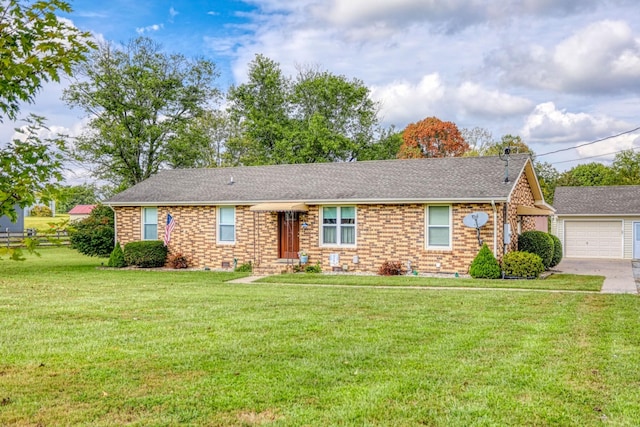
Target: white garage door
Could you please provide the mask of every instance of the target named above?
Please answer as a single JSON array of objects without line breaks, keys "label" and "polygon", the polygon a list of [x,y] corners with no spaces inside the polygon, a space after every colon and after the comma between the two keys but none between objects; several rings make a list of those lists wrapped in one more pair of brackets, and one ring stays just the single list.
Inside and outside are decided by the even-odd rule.
[{"label": "white garage door", "polygon": [[570,257],[593,258],[622,258],[622,221],[565,221],[565,256]]}]

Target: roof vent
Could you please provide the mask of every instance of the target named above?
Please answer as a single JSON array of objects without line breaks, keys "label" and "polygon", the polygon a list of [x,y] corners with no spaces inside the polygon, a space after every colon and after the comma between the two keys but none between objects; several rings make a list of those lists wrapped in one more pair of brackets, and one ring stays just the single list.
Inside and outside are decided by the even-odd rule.
[{"label": "roof vent", "polygon": [[230,176],[230,178],[228,184],[229,185],[235,184],[233,183],[235,182],[233,176]]}]

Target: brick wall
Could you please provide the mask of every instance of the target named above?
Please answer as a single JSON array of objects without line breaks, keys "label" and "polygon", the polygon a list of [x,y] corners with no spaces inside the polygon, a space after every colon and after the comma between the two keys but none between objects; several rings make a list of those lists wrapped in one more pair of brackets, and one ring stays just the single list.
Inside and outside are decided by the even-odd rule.
[{"label": "brick wall", "polygon": [[511,227],[511,242],[508,250],[513,251],[517,250],[518,223],[520,222],[520,228],[521,232],[528,231],[536,229],[536,224],[535,217],[531,216],[517,216],[517,206],[521,205],[530,207],[534,207],[534,198],[528,181],[525,174],[522,173],[512,192],[507,215],[508,221]]},{"label": "brick wall", "polygon": [[[479,249],[476,230],[463,225],[463,218],[470,213],[484,211],[489,217],[487,224],[481,228],[480,238],[494,251],[494,212],[491,203],[461,203],[452,205],[452,250],[426,250],[426,206],[421,204],[390,205],[386,204],[356,205],[356,247],[321,247],[320,242],[321,229],[320,214],[321,205],[309,205],[309,212],[300,216],[299,221],[308,223],[307,229],[300,227],[300,249],[309,252],[309,264],[320,263],[324,271],[330,271],[329,254],[339,253],[340,264],[355,272],[376,272],[384,261],[400,261],[405,267],[409,260],[413,268],[420,272],[467,273],[469,266]],[[240,264],[251,261],[254,265],[254,271],[259,274],[278,273],[290,267],[293,262],[278,259],[278,213],[251,212],[248,206],[236,206],[236,244],[223,244],[217,242],[216,220],[217,210],[215,206],[191,206],[169,207],[158,206],[158,235],[163,236],[167,213],[171,213],[177,221],[169,247],[170,253],[181,253],[187,256],[194,267],[220,268],[223,262],[228,262],[232,267],[234,258]],[[507,212],[507,219],[511,225],[512,235],[508,250],[516,250],[518,224],[520,220],[522,231],[535,228],[533,217],[517,217],[517,205],[533,206],[534,201],[526,176],[522,174],[515,186]],[[141,208],[117,207],[117,235],[121,245],[141,238]],[[503,254],[503,203],[496,203],[497,254],[500,259]],[[357,255],[358,263],[353,261]]]}]

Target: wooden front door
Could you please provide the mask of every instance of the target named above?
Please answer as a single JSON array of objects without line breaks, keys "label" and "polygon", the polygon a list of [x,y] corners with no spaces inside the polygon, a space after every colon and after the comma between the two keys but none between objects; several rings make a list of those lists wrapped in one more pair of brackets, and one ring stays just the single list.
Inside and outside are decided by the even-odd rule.
[{"label": "wooden front door", "polygon": [[279,236],[279,258],[285,258],[294,259],[298,258],[299,246],[299,229],[298,212],[278,212]]}]

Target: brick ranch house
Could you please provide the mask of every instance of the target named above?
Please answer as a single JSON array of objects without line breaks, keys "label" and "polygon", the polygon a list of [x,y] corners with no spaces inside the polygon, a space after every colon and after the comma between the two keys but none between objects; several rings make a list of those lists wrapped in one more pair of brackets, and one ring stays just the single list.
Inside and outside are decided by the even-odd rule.
[{"label": "brick ranch house", "polygon": [[[323,270],[342,269],[358,272],[376,272],[385,260],[399,261],[420,272],[466,273],[479,248],[477,230],[463,225],[464,216],[479,212],[487,213],[488,221],[480,230],[479,236],[499,258],[507,251],[516,250],[517,233],[535,228],[535,217],[552,215],[554,209],[545,203],[530,157],[524,155],[512,155],[508,164],[496,157],[440,158],[197,169],[166,170],[116,195],[105,203],[115,210],[117,240],[123,245],[132,241],[163,238],[168,213],[176,220],[168,247],[170,252],[186,255],[194,267],[217,268],[252,262],[256,274],[279,273],[298,261],[300,250],[308,254],[310,264],[320,263]],[[505,223],[509,231],[505,240]]]}]

